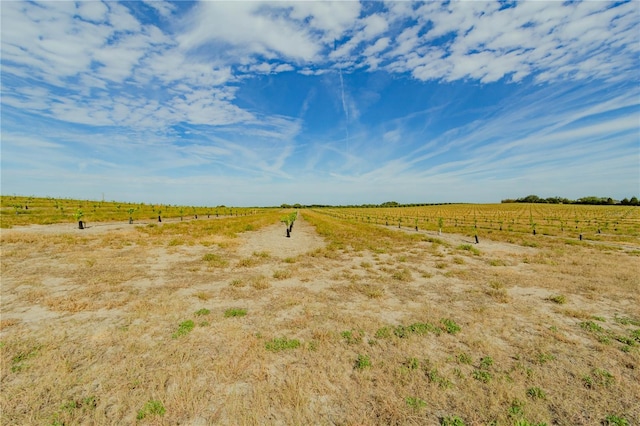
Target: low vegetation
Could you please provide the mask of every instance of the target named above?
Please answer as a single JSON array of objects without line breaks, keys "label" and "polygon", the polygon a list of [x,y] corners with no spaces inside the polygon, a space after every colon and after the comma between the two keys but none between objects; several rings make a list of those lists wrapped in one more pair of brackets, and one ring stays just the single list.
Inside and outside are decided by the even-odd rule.
[{"label": "low vegetation", "polygon": [[[640,425],[640,309],[636,264],[640,253],[640,208],[629,206],[522,204],[300,209],[289,239],[280,220],[290,209],[197,209],[198,220],[191,209],[171,207],[100,203],[87,202],[3,197],[2,228],[0,331],[1,378],[0,406],[3,424],[265,424],[548,425]],[[298,252],[286,251],[310,234],[321,243],[311,249],[302,244]],[[279,236],[269,247],[253,245],[271,230]],[[79,230],[73,214],[80,207],[87,229]],[[21,225],[61,222],[59,226],[22,229]],[[118,222],[119,228],[96,225],[101,219]]]}]

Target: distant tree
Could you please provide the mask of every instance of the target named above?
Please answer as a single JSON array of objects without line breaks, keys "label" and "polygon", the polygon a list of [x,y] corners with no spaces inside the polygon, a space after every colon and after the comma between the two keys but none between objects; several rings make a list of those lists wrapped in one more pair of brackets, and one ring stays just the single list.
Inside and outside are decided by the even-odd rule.
[{"label": "distant tree", "polygon": [[634,196],[629,200],[629,204],[635,206],[636,206],[640,205],[640,203],[637,197],[635,196]]},{"label": "distant tree", "polygon": [[529,195],[521,199],[518,199],[519,202],[526,203],[538,203],[542,200],[536,195]]}]

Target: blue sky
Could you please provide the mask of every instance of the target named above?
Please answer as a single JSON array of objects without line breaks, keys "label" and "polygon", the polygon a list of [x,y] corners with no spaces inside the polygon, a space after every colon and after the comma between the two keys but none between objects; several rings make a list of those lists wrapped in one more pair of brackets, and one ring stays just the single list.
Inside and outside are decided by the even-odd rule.
[{"label": "blue sky", "polygon": [[592,195],[622,198],[640,194],[640,4],[636,2],[358,2],[354,1],[234,2],[23,2],[0,2],[2,83],[1,114],[1,193],[12,194],[199,205],[359,204],[387,202],[491,202],[528,195],[578,197]]}]

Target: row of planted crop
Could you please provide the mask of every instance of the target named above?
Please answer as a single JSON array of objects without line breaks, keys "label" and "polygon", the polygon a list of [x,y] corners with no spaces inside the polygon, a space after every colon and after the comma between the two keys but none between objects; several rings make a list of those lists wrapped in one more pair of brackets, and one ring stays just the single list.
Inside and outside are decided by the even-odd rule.
[{"label": "row of planted crop", "polygon": [[8,196],[0,196],[0,222],[4,228],[23,225],[63,223],[75,221],[83,221],[92,222],[153,220],[206,217],[239,216],[254,214],[265,209],[259,208],[244,208],[220,206],[216,207],[188,206],[136,203],[124,203],[112,201],[100,201]]},{"label": "row of planted crop", "polygon": [[466,233],[476,233],[480,231],[497,231],[521,233],[541,233],[551,235],[569,235],[586,233],[623,235],[640,237],[640,209],[636,207],[616,206],[564,206],[552,205],[548,206],[512,205],[494,204],[496,205],[456,205],[397,208],[343,208],[321,209],[324,213],[340,219],[381,225],[405,227],[419,229]]}]

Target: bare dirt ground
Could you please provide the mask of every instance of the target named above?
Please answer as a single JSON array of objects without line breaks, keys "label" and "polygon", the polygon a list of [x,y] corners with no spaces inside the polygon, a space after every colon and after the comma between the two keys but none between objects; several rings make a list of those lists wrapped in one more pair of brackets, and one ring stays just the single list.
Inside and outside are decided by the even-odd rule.
[{"label": "bare dirt ground", "polygon": [[[399,424],[432,425],[458,417],[468,424],[528,424],[599,425],[609,416],[618,416],[633,424],[640,421],[640,334],[639,257],[623,250],[566,244],[557,239],[537,239],[535,246],[481,239],[480,244],[463,235],[345,225],[313,212],[302,212],[287,239],[284,224],[276,222],[233,236],[217,234],[209,227],[223,218],[125,224],[95,224],[82,231],[73,224],[21,227],[2,231],[2,253],[0,345],[2,364],[0,405],[3,424],[329,424],[354,425]],[[243,310],[245,315],[227,315],[232,309]],[[460,330],[447,326],[450,319]]]},{"label": "bare dirt ground", "polygon": [[318,235],[314,228],[305,221],[302,214],[294,224],[294,229],[289,238],[286,237],[286,229],[284,224],[273,225],[255,232],[241,234],[239,248],[237,249],[238,253],[244,256],[249,256],[255,252],[268,252],[273,255],[281,258],[294,257],[324,247],[326,244],[323,238]]}]

